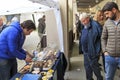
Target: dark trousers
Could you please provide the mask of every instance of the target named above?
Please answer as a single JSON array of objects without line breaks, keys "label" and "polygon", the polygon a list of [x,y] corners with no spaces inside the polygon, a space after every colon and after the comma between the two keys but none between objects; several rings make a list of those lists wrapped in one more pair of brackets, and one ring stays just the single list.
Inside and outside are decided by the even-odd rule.
[{"label": "dark trousers", "polygon": [[0,59],[0,80],[10,80],[10,78],[14,76],[17,72],[17,63],[16,59]]},{"label": "dark trousers", "polygon": [[93,72],[97,78],[97,80],[103,80],[103,78],[101,74],[101,69],[99,63],[98,64],[99,57],[97,57],[93,59],[91,59],[87,54],[89,53],[84,53],[84,63],[86,74],[86,80],[94,80],[93,77]]}]

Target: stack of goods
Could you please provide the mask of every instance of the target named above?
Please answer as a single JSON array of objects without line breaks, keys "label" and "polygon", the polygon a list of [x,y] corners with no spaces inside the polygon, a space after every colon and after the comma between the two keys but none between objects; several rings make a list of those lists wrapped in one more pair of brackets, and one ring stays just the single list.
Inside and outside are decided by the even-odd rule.
[{"label": "stack of goods", "polygon": [[46,53],[42,52],[36,54],[38,55],[34,56],[36,57],[32,59],[34,60],[30,63],[24,66],[19,72],[23,74],[29,74],[27,73],[32,74],[39,74],[40,75],[44,73],[43,80],[48,80],[44,78],[48,78],[52,77],[52,73],[55,71],[52,70],[52,66],[56,63],[55,62],[57,59],[56,54],[57,56],[57,52],[53,50],[48,50],[50,51],[46,51]]}]

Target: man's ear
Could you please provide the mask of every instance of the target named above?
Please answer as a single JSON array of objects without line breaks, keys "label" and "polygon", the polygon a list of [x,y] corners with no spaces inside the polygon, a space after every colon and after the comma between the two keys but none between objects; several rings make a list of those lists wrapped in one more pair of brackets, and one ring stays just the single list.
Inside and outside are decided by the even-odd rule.
[{"label": "man's ear", "polygon": [[112,12],[116,13],[117,9],[116,8],[112,8]]}]

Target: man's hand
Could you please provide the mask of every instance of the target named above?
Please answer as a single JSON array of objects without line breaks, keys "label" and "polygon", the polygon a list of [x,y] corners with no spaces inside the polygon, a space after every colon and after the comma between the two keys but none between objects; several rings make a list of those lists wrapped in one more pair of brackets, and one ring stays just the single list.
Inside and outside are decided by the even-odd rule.
[{"label": "man's hand", "polygon": [[30,55],[26,55],[25,61],[28,62],[32,62],[32,57]]},{"label": "man's hand", "polygon": [[26,55],[30,56],[31,58],[35,57],[27,51],[26,50]]},{"label": "man's hand", "polygon": [[109,53],[108,52],[104,52],[104,55],[109,55]]}]

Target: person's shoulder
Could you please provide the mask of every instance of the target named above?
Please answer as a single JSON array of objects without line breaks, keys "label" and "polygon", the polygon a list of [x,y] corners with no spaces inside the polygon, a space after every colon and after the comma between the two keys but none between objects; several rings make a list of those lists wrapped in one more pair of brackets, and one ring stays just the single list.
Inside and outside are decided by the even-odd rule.
[{"label": "person's shoulder", "polygon": [[105,25],[111,25],[109,24],[113,23],[113,21],[109,19],[107,19],[104,24]]},{"label": "person's shoulder", "polygon": [[19,26],[20,24],[20,22],[18,21],[13,21],[13,23],[12,21],[10,25],[15,25]]},{"label": "person's shoulder", "polygon": [[38,21],[40,22],[42,19],[43,18],[39,18]]},{"label": "person's shoulder", "polygon": [[113,21],[109,19],[107,19],[105,23],[108,23]]},{"label": "person's shoulder", "polygon": [[98,21],[92,20],[92,25],[95,27],[93,28],[97,27],[95,28],[101,28],[102,26]]},{"label": "person's shoulder", "polygon": [[92,20],[91,21],[93,25],[97,24],[95,25],[100,25],[98,21]]}]

